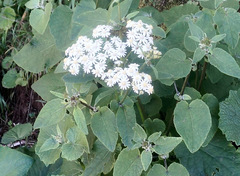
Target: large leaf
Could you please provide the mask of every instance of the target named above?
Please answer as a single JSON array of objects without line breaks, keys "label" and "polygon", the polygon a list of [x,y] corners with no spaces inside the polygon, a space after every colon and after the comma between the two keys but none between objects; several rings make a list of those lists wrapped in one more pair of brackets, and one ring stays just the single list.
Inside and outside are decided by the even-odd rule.
[{"label": "large leaf", "polygon": [[126,16],[131,6],[133,0],[126,0],[120,3],[113,3],[108,10],[110,15],[111,20],[116,21],[114,22],[120,23],[122,19],[122,18]]},{"label": "large leaf", "polygon": [[84,30],[84,25],[82,24],[81,23],[80,19],[82,14],[89,11],[94,11],[94,10],[96,7],[96,5],[94,1],[92,0],[81,0],[79,4],[76,7],[73,13],[72,20],[72,26],[71,35],[71,39],[74,40],[78,37],[79,33],[83,28]]},{"label": "large leaf", "polygon": [[96,106],[101,106],[99,107],[104,106],[105,106],[109,104],[111,100],[115,98],[116,94],[115,96],[116,90],[112,88],[108,88],[110,89],[106,89],[106,91],[101,92],[96,98],[94,104]]},{"label": "large leaf", "polygon": [[147,175],[148,176],[161,176],[159,175],[164,176],[189,176],[189,174],[186,168],[182,165],[174,162],[174,163],[171,164],[168,168],[168,170],[166,170],[166,168],[159,164],[155,164],[149,171]]},{"label": "large leaf", "polygon": [[44,10],[40,9],[34,9],[30,14],[30,18],[29,20],[30,24],[34,30],[35,29],[38,33],[42,34],[44,33],[47,27],[50,17],[52,9],[52,5],[51,3],[47,3]]},{"label": "large leaf", "polygon": [[189,150],[192,153],[196,152],[199,149],[206,139],[211,127],[211,115],[208,107],[202,100],[196,99],[189,104],[185,101],[182,101],[178,103],[174,111],[174,124],[176,128],[177,131],[183,139]]},{"label": "large leaf", "polygon": [[114,167],[113,176],[140,176],[143,169],[140,157],[140,154],[138,149],[132,150],[123,149],[120,154],[119,154],[116,162]]},{"label": "large leaf", "polygon": [[159,17],[159,23],[163,23],[168,27],[172,24],[176,22],[179,18],[185,15],[191,14],[195,14],[199,9],[195,2],[191,4],[189,3],[190,4],[186,4],[179,6],[175,6],[168,10],[165,10],[158,15]]},{"label": "large leaf", "polygon": [[51,91],[56,91],[54,92],[64,93],[65,91],[65,85],[62,79],[63,74],[59,74],[49,73],[43,76],[38,80],[32,84],[32,89],[44,100],[49,101],[57,97],[50,92]]},{"label": "large leaf", "polygon": [[29,123],[25,123],[27,124],[21,124],[17,125],[4,134],[2,138],[1,143],[6,144],[12,143],[12,142],[23,139],[28,136],[29,136],[32,131],[32,125]]},{"label": "large leaf", "polygon": [[[63,134],[65,134],[69,128],[71,128],[74,124],[71,116],[65,116],[65,118],[57,124],[50,126],[44,127],[40,129],[40,133],[39,133],[37,145],[36,144],[35,151],[36,153],[39,157],[44,163],[47,166],[56,162],[57,159],[59,159],[61,153],[61,149],[60,148],[52,149],[45,151],[40,151],[41,148],[46,141],[47,140],[52,137],[53,137],[56,139],[63,141]],[[57,130],[58,129],[60,130]]]},{"label": "large leaf", "polygon": [[133,127],[135,126],[136,120],[136,116],[135,111],[132,105],[132,107],[131,107],[124,105],[123,106],[118,108],[116,116],[117,120],[117,127],[120,135],[122,139],[123,144],[126,146],[131,148],[132,144],[133,145],[132,141],[134,134]]},{"label": "large leaf", "polygon": [[0,18],[0,29],[7,30],[12,27],[12,25],[15,20],[16,13],[15,13],[14,9],[13,9],[10,7],[5,7],[1,9]]},{"label": "large leaf", "polygon": [[240,175],[240,169],[239,171],[240,163],[240,154],[230,143],[225,140],[224,136],[219,133],[217,133],[215,137],[213,139],[208,145],[208,146],[202,148],[194,154],[190,153],[183,143],[182,143],[175,149],[175,153],[180,161],[188,170],[191,176],[196,176],[214,175],[219,176],[236,176]]},{"label": "large leaf", "polygon": [[105,107],[100,108],[98,112],[93,115],[91,122],[91,127],[94,134],[96,135],[100,142],[102,142],[107,149],[112,152],[115,150],[116,145],[118,137],[116,122],[116,118],[114,114],[110,109],[105,106]]},{"label": "large leaf", "polygon": [[58,6],[54,11],[50,18],[49,24],[52,35],[53,35],[56,42],[56,45],[59,49],[64,50],[72,43],[72,40],[70,39],[70,35],[72,28],[72,17],[73,13],[72,10],[70,10],[68,6]]},{"label": "large leaf", "polygon": [[35,129],[45,127],[50,126],[59,122],[64,118],[65,114],[65,105],[61,102],[64,100],[58,99],[54,99],[50,101],[49,100],[41,110],[34,124],[34,127]]},{"label": "large leaf", "polygon": [[174,80],[177,80],[181,78],[185,77],[190,73],[191,69],[191,61],[187,59],[186,60],[186,55],[184,52],[177,48],[174,48],[165,53],[165,54],[160,60],[156,66],[156,68],[158,71],[158,79],[163,83],[167,85],[169,85],[173,84]]},{"label": "large leaf", "polygon": [[226,34],[226,36],[224,39],[224,40],[231,48],[235,48],[237,44],[239,39],[240,25],[240,14],[235,10],[230,8],[222,9],[224,8],[219,8],[216,12],[216,13],[214,17],[214,22],[217,24],[219,33],[222,34]]},{"label": "large leaf", "polygon": [[43,35],[36,34],[29,43],[24,46],[13,58],[16,63],[21,67],[27,71],[35,73],[40,73],[38,72],[44,71],[45,68],[49,68],[53,66],[60,61],[63,57],[62,53],[56,48],[54,39],[50,32],[49,28],[48,27]]},{"label": "large leaf", "polygon": [[222,49],[220,48],[216,48],[213,50],[213,54],[208,56],[210,64],[217,68],[219,71],[223,73],[233,77],[240,78],[240,69],[237,63],[233,57],[228,53]]},{"label": "large leaf", "polygon": [[219,117],[220,115],[219,123],[219,127],[226,136],[227,140],[236,142],[237,145],[240,145],[240,138],[239,134],[240,130],[240,122],[239,124],[240,118],[240,109],[239,105],[240,97],[240,89],[237,91],[230,90],[229,95],[229,97],[222,102],[220,104],[220,108]]},{"label": "large leaf", "polygon": [[82,132],[87,135],[88,133],[88,131],[85,117],[82,111],[79,107],[75,107],[73,111],[73,113],[74,119],[77,125]]},{"label": "large leaf", "polygon": [[7,147],[1,147],[0,145],[0,164],[1,176],[21,176],[26,174],[31,166],[33,162],[33,159],[27,155],[24,154],[15,150],[10,149]]},{"label": "large leaf", "polygon": [[108,162],[111,162],[111,158],[113,157],[113,153],[108,150],[101,142],[97,140],[94,144],[92,152],[93,156],[93,157],[90,162],[86,167],[83,174],[85,176],[94,176],[99,174],[100,173],[104,171],[104,167],[106,166]]},{"label": "large leaf", "polygon": [[68,142],[63,144],[61,149],[62,151],[62,157],[67,159],[68,160],[73,161],[71,160],[76,160],[81,157],[84,152],[89,152],[89,148],[87,139],[84,133],[76,126],[69,129],[66,134],[66,139],[67,137]]}]

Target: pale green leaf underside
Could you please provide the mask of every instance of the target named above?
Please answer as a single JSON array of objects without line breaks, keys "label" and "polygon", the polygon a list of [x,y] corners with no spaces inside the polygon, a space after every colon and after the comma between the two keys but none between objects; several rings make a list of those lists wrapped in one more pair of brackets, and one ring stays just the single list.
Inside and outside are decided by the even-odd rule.
[{"label": "pale green leaf underside", "polygon": [[193,153],[197,151],[201,147],[205,140],[211,127],[212,123],[211,119],[211,115],[208,107],[202,100],[196,99],[189,104],[185,101],[182,101],[178,103],[174,111],[174,124],[176,128],[177,131],[183,139],[189,150],[189,151]]}]

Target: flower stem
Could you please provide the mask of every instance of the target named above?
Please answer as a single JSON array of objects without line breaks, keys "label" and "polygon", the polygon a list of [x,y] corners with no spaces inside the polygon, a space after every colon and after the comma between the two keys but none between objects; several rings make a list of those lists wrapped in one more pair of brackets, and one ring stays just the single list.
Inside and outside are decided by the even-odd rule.
[{"label": "flower stem", "polygon": [[129,88],[125,93],[124,97],[123,98],[119,103],[121,106],[122,104],[125,100],[127,97],[128,94],[130,90]]},{"label": "flower stem", "polygon": [[94,112],[98,112],[98,109],[97,111],[96,107],[91,106],[80,100],[80,103]]},{"label": "flower stem", "polygon": [[200,80],[199,85],[197,90],[199,91],[201,87],[203,79],[204,79],[206,71],[207,66],[207,62],[205,60],[203,67],[203,71],[202,71]]},{"label": "flower stem", "polygon": [[138,97],[137,100],[136,104],[141,118],[143,124],[145,120],[143,112],[142,108],[143,110],[140,99]]},{"label": "flower stem", "polygon": [[187,84],[188,79],[190,75],[190,72],[185,78],[183,85],[181,90],[180,95],[183,95],[185,88]]}]

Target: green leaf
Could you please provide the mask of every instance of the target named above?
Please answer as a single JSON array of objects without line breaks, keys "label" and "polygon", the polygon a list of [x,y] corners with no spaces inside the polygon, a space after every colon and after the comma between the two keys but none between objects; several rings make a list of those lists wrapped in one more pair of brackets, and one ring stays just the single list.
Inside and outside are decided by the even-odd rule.
[{"label": "green leaf", "polygon": [[240,78],[240,69],[237,63],[233,57],[228,53],[222,49],[218,48],[216,48],[213,50],[213,54],[208,56],[210,64],[217,68],[219,71],[225,74],[233,77]]},{"label": "green leaf", "polygon": [[150,165],[152,161],[152,155],[151,151],[147,151],[145,149],[141,154],[141,161],[144,171],[148,171],[147,170]]},{"label": "green leaf", "polygon": [[16,85],[16,83],[15,83],[17,79],[19,76],[16,70],[17,69],[13,69],[9,70],[6,74],[4,74],[2,81],[2,86],[5,88],[14,88]]},{"label": "green leaf", "polygon": [[35,9],[31,11],[29,19],[30,24],[34,30],[35,29],[39,34],[43,34],[45,31],[47,27],[50,17],[52,9],[52,5],[51,3],[47,3],[45,7],[45,11],[44,11],[41,9]]},{"label": "green leaf", "polygon": [[38,8],[40,3],[40,0],[29,0],[25,5],[27,8],[32,9]]},{"label": "green leaf", "polygon": [[81,25],[85,25],[90,27],[94,27],[93,28],[97,26],[97,25],[101,25],[108,24],[109,20],[108,10],[99,8],[93,11],[89,11],[82,13],[81,14],[77,19],[79,20],[77,21],[74,20],[74,22],[79,24]]},{"label": "green leaf", "polygon": [[84,152],[88,152],[89,154],[89,148],[87,139],[84,133],[76,126],[69,129],[66,134],[66,139],[67,137],[68,142],[63,144],[61,149],[62,151],[62,157],[67,159],[71,161],[76,160],[81,157]]},{"label": "green leaf", "polygon": [[52,35],[53,35],[56,42],[56,46],[61,50],[64,50],[68,48],[72,42],[71,38],[70,38],[72,27],[72,19],[73,13],[68,6],[64,6],[62,5],[60,6],[59,6],[55,9],[54,10],[50,18],[49,24]]},{"label": "green leaf", "polygon": [[176,128],[177,131],[183,139],[189,150],[192,153],[196,152],[202,145],[206,139],[211,127],[211,115],[208,107],[202,100],[196,99],[189,104],[185,101],[182,101],[178,103],[174,111],[174,124]]},{"label": "green leaf", "polygon": [[160,14],[156,14],[156,16],[159,18],[155,20],[157,20],[159,24],[163,23],[168,27],[173,24],[180,18],[185,15],[194,14],[198,11],[199,11],[199,9],[196,3],[187,3],[185,4],[171,7],[169,10],[164,10],[163,12],[159,13],[159,10],[158,13]]},{"label": "green leaf", "polygon": [[54,138],[52,137],[48,139],[44,142],[39,151],[40,152],[48,151],[49,150],[58,148],[59,144],[59,142]]},{"label": "green leaf", "polygon": [[130,107],[125,105],[123,107],[119,106],[119,107],[116,114],[117,122],[117,128],[119,132],[121,138],[124,145],[131,148],[133,144],[132,141],[134,134],[133,126],[134,128],[136,121],[136,116],[135,111],[133,106]]},{"label": "green leaf", "polygon": [[60,74],[48,73],[43,76],[38,80],[32,84],[32,89],[44,100],[49,101],[57,97],[50,92],[53,91],[59,92],[61,93],[65,93],[65,85],[62,79],[62,76],[65,74]]},{"label": "green leaf", "polygon": [[203,145],[201,146],[203,147],[207,146],[210,141],[211,141],[218,129],[218,120],[219,122],[218,118],[219,104],[218,100],[214,95],[210,94],[205,94],[202,98],[203,101],[208,105],[212,118],[212,125],[207,137]]},{"label": "green leaf", "polygon": [[63,136],[61,135],[59,135],[59,133],[57,129],[59,128],[61,132],[61,134],[65,134],[70,127],[74,126],[74,121],[73,123],[72,118],[70,115],[66,115],[64,119],[57,124],[50,126],[44,127],[40,129],[40,132],[38,136],[38,140],[37,144],[35,148],[35,152],[44,163],[47,166],[56,162],[57,159],[59,159],[61,153],[61,149],[59,148],[53,149],[46,151],[40,152],[40,149],[45,142],[47,140],[52,137],[59,140],[59,142],[63,142]]},{"label": "green leaf", "polygon": [[163,123],[165,122],[161,120],[157,118],[156,118],[152,120],[152,119],[149,118],[145,120],[143,124],[143,126],[146,130],[149,135],[154,134],[152,133],[157,132],[159,131],[164,132],[166,127],[165,123]]},{"label": "green leaf", "polygon": [[159,175],[164,176],[189,176],[189,174],[186,168],[182,165],[178,163],[175,163],[175,162],[171,164],[168,168],[168,170],[166,170],[166,168],[159,164],[154,164],[154,165],[150,170],[147,175],[148,176],[161,176]]},{"label": "green leaf", "polygon": [[222,9],[224,8],[219,8],[216,12],[214,18],[214,22],[217,24],[219,33],[222,34],[226,34],[226,36],[224,39],[224,40],[231,48],[235,48],[237,45],[239,39],[240,25],[240,14],[235,10],[230,8]]},{"label": "green leaf", "polygon": [[[159,114],[159,112],[162,107],[162,102],[161,98],[156,95],[153,94],[150,98],[151,100],[150,102],[144,105],[144,109],[148,117],[151,117],[157,114]],[[148,94],[147,96],[149,96]]]},{"label": "green leaf", "polygon": [[116,145],[118,138],[117,128],[116,123],[116,118],[113,112],[105,106],[105,107],[100,108],[98,112],[93,115],[91,122],[91,127],[93,132],[99,140],[101,142],[102,142],[107,149],[112,152],[115,150]]},{"label": "green leaf", "polygon": [[86,135],[88,134],[88,130],[85,117],[82,111],[79,107],[75,107],[73,111],[73,113],[74,119],[77,125],[82,132]]},{"label": "green leaf", "polygon": [[240,174],[240,169],[239,171],[240,163],[240,153],[230,144],[232,143],[227,142],[225,138],[222,134],[218,133],[217,133],[213,139],[206,147],[202,147],[200,150],[193,154],[188,151],[188,150],[182,142],[175,150],[175,153],[177,157],[180,161],[187,169],[192,176],[214,175],[225,176],[236,176]]},{"label": "green leaf", "polygon": [[132,150],[123,149],[118,156],[117,160],[115,164],[113,172],[113,176],[140,176],[142,172],[143,169],[140,157],[140,154],[138,149]]},{"label": "green leaf", "polygon": [[193,60],[193,64],[195,64],[201,61],[204,56],[205,56],[206,52],[200,48],[199,47],[194,51]]},{"label": "green leaf", "polygon": [[190,20],[189,21],[188,23],[190,31],[192,36],[196,37],[200,40],[202,40],[204,36],[204,33],[200,27],[199,27]]},{"label": "green leaf", "polygon": [[162,137],[164,136],[161,137],[154,142],[155,144],[155,146],[153,148],[157,154],[162,155],[170,153],[177,145],[181,143],[182,139],[181,137]]},{"label": "green leaf", "polygon": [[107,89],[108,90],[102,92],[96,97],[95,101],[94,105],[95,103],[95,106],[101,106],[99,107],[104,106],[105,106],[109,104],[111,100],[115,98],[115,94],[116,90],[112,88],[111,88]]},{"label": "green leaf", "polygon": [[25,123],[27,124],[21,124],[17,125],[5,133],[4,134],[2,137],[1,143],[6,144],[8,144],[18,140],[24,139],[24,138],[29,136],[32,131],[32,125],[29,123]]},{"label": "green leaf", "polygon": [[238,114],[239,114],[240,109],[239,108],[240,92],[240,88],[238,91],[234,91],[230,90],[229,95],[229,97],[222,102],[220,104],[220,108],[219,117],[220,115],[219,123],[219,127],[222,131],[224,135],[225,134],[228,141],[233,141],[238,145],[240,145],[240,138],[239,134],[240,130],[240,126],[239,122],[240,118]]},{"label": "green leaf", "polygon": [[0,146],[0,164],[1,176],[19,176],[26,175],[33,162],[33,159],[27,155],[24,154],[15,150],[5,147]]},{"label": "green leaf", "polygon": [[1,9],[0,18],[0,29],[7,30],[11,28],[13,23],[15,20],[16,13],[15,13],[14,9],[13,9],[10,7],[5,7]]},{"label": "green leaf", "polygon": [[238,0],[226,0],[228,1],[222,0],[200,0],[204,2],[200,2],[202,7],[210,9],[217,9],[219,6],[227,8],[236,8],[234,9],[238,10],[238,6],[239,4]]},{"label": "green leaf", "polygon": [[111,5],[115,5],[114,6],[110,6],[108,10],[109,12],[110,17],[112,21],[119,23],[121,22],[122,18],[126,16],[131,6],[133,0],[126,0],[120,3],[115,3]]},{"label": "green leaf", "polygon": [[138,142],[136,143],[140,143],[146,140],[147,139],[147,135],[143,128],[138,124],[136,122],[134,129],[133,127],[134,133],[133,141]]},{"label": "green leaf", "polygon": [[69,73],[64,76],[63,77],[64,82],[69,83],[85,83],[93,80],[94,78],[95,77],[91,74],[87,74],[83,72],[83,69],[81,69],[78,74],[79,75],[73,75]]},{"label": "green leaf", "polygon": [[211,40],[212,43],[216,43],[220,41],[226,37],[226,34],[222,34],[214,36]]},{"label": "green leaf", "polygon": [[166,52],[164,55],[157,64],[156,67],[159,73],[158,75],[158,79],[163,83],[167,85],[172,85],[174,81],[187,76],[190,73],[191,69],[191,61],[187,59],[186,60],[186,55],[184,52],[177,48],[175,48]]},{"label": "green leaf", "polygon": [[63,57],[62,53],[56,48],[54,39],[50,32],[49,28],[48,27],[43,35],[37,34],[33,37],[31,41],[27,44],[13,57],[14,61],[14,62],[27,71],[35,73],[38,73],[45,70],[46,68],[50,68],[60,61]]},{"label": "green leaf", "polygon": [[105,167],[107,163],[111,162],[112,156],[113,158],[113,153],[108,150],[101,142],[97,140],[94,144],[93,149],[91,152],[93,156],[93,157],[90,162],[86,167],[83,174],[85,176],[94,176],[100,174],[102,171],[103,173],[104,167]]},{"label": "green leaf", "polygon": [[54,99],[46,103],[45,105],[41,110],[34,124],[34,129],[41,128],[53,125],[53,124],[57,124],[59,122],[64,118],[65,114],[65,105],[61,102],[64,100],[58,99]]},{"label": "green leaf", "polygon": [[[96,5],[94,1],[92,0],[81,0],[78,4],[74,10],[72,18],[72,26],[71,35],[71,39],[74,40],[79,36],[79,32],[83,29],[84,29],[84,25],[83,24],[82,25],[80,20],[82,15],[82,14],[86,12],[94,11],[94,10],[96,7]],[[98,2],[103,2],[101,1],[100,1]]]}]

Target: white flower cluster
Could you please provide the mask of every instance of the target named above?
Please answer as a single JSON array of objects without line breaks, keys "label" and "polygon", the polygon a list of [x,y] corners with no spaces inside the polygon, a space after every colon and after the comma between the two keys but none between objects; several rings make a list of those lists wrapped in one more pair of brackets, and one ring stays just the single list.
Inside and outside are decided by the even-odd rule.
[{"label": "white flower cluster", "polygon": [[[152,80],[150,75],[143,73],[139,73],[139,65],[134,63],[129,64],[126,68],[126,62],[123,64],[123,60],[125,62],[124,58],[127,54],[127,47],[130,47],[133,52],[140,58],[150,59],[148,57],[156,58],[161,56],[161,52],[153,45],[153,38],[151,37],[152,31],[152,26],[144,23],[140,20],[137,22],[129,21],[126,26],[128,30],[126,35],[127,37],[126,42],[123,42],[120,38],[116,36],[110,37],[112,28],[114,27],[106,25],[98,25],[93,31],[92,35],[94,39],[90,39],[85,36],[80,36],[75,44],[74,44],[65,51],[66,58],[64,60],[64,69],[69,71],[72,75],[77,75],[82,68],[85,73],[91,73],[95,76],[105,81],[108,86],[111,87],[117,84],[122,90],[126,90],[132,87],[133,91],[138,94],[141,94],[145,92],[149,94],[153,93],[153,87],[151,84]],[[123,65],[125,65],[125,68],[122,68]]]}]

